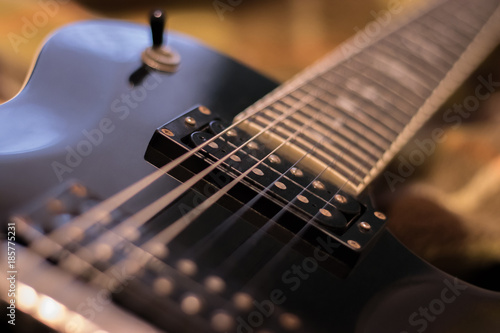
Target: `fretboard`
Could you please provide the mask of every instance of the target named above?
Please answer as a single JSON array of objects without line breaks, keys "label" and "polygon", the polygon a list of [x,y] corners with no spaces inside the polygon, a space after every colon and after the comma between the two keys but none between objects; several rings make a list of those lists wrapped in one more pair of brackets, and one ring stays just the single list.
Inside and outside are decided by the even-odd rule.
[{"label": "fretboard", "polygon": [[284,155],[293,162],[301,158],[301,164],[354,195],[361,193],[383,169],[423,124],[491,51],[499,42],[500,20],[499,0],[449,0],[436,3],[403,22],[396,23],[378,35],[373,33],[377,27],[376,23],[350,40],[324,59],[274,91],[239,116],[255,114],[238,126],[251,134],[260,131],[275,119],[292,109],[297,109],[287,119],[267,133],[266,145],[271,146],[279,144],[298,131],[302,132],[288,143]]}]

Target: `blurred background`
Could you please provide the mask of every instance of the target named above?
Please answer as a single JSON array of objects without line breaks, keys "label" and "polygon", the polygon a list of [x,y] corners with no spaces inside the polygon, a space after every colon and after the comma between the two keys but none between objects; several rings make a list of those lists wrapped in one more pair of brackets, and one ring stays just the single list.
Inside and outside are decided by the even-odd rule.
[{"label": "blurred background", "polygon": [[[39,48],[50,33],[62,25],[81,20],[100,18],[122,19],[146,24],[150,9],[157,7],[166,9],[168,17],[168,28],[195,37],[211,47],[236,59],[279,82],[286,80],[360,30],[380,12],[387,9],[389,0],[312,0],[308,1],[290,0],[215,0],[179,1],[87,0],[0,0],[0,104],[12,98],[21,88]],[[444,128],[447,138],[415,173],[392,192],[382,178],[375,188],[379,205],[387,211],[390,218],[390,228],[408,247],[427,260],[451,273],[487,288],[500,290],[500,185],[500,93],[496,92],[490,99],[482,103],[481,109],[457,129],[447,128],[442,122],[442,111],[437,114],[417,136],[421,138],[429,137],[431,129]],[[449,102],[462,101],[477,84],[476,75],[493,75],[494,81],[500,81],[500,53],[498,49]],[[423,0],[402,1],[406,12],[419,5]],[[27,35],[22,33],[27,21],[38,23]],[[410,143],[401,153],[408,155],[415,147]],[[39,15],[45,9],[50,15]]]}]

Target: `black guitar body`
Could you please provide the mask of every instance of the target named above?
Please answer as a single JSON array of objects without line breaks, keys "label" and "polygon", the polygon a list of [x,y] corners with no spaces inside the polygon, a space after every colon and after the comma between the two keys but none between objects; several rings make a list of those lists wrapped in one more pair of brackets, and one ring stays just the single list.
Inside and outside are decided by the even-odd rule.
[{"label": "black guitar body", "polygon": [[[131,75],[142,66],[140,54],[151,43],[147,27],[114,22],[87,22],[65,28],[50,39],[43,48],[25,88],[12,100],[0,106],[0,216],[6,225],[11,216],[35,210],[69,182],[75,180],[84,185],[97,201],[105,199],[156,170],[144,157],[154,131],[197,105],[204,105],[226,122],[273,89],[276,84],[251,70],[183,36],[169,35],[168,44],[180,54],[182,60],[177,72],[168,75],[150,70],[134,87],[129,80]],[[294,332],[500,332],[500,295],[459,281],[427,264],[411,253],[387,231],[383,232],[364,258],[347,274],[339,275],[318,264],[318,259],[293,250],[266,274],[253,296],[258,305],[236,319],[232,332],[259,332],[265,320],[270,320],[270,332]],[[229,206],[216,205],[169,246],[168,265],[185,256],[196,255],[198,270],[195,276],[186,279],[201,280],[267,219],[262,215],[243,217],[205,253],[190,253],[190,246],[214,229],[231,211]],[[163,330],[171,332],[213,332],[212,328],[203,326],[199,320],[174,307],[175,303],[150,294],[147,276],[132,280],[121,292],[112,293],[113,301],[127,309],[128,316],[137,316]],[[226,280],[226,300],[252,278],[294,235],[278,225],[262,239]],[[172,178],[165,176],[119,209],[124,215],[130,214],[171,190],[178,182]],[[178,217],[180,205],[192,206],[198,192],[190,191],[144,226],[144,234],[155,233]],[[52,285],[54,281],[45,280],[44,275],[27,276],[30,268],[23,265],[24,255],[18,251],[18,280],[36,281],[40,285]],[[44,290],[55,299],[63,295],[71,299],[71,285],[61,285]],[[20,312],[15,326],[7,325],[9,330],[24,332],[34,329],[24,324]],[[88,319],[99,314],[80,309],[72,309]],[[75,283],[83,284],[81,277]]]}]

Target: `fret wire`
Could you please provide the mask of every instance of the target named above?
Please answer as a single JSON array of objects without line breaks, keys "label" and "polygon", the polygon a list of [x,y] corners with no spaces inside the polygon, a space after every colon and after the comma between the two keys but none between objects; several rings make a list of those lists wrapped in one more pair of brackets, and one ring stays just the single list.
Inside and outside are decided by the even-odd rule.
[{"label": "fret wire", "polygon": [[411,35],[418,35],[422,36],[424,43],[431,43],[439,47],[447,53],[451,54],[453,62],[462,54],[464,47],[455,41],[449,36],[443,35],[440,31],[434,30],[419,21],[414,23],[413,27],[407,27],[412,29]]},{"label": "fret wire", "polygon": [[[481,3],[476,2],[470,7],[471,2],[467,1],[466,0],[465,5],[458,6],[458,2],[450,5],[455,7],[448,11],[444,11],[444,16],[445,14],[450,23],[454,23],[455,20],[459,19],[462,23],[467,25],[475,31],[479,31],[482,26],[484,21],[490,15],[484,14],[490,12],[495,8],[484,7],[479,9]],[[469,21],[466,21],[460,14],[464,13],[463,9],[467,9],[467,19],[472,20],[476,20],[477,25]],[[495,4],[495,7],[499,4]]]},{"label": "fret wire", "polygon": [[[468,16],[472,16],[478,13],[472,14],[471,12],[475,6],[470,7],[468,1],[464,2],[457,0],[453,2],[450,1],[445,8],[440,8],[440,10],[435,12],[429,13],[428,17],[433,16],[434,19],[441,21],[446,21],[450,23],[458,19],[458,15],[463,9],[467,9],[468,13]],[[475,30],[479,29],[477,26],[473,26],[470,22],[462,22],[471,27]],[[445,20],[441,18],[446,17]]]},{"label": "fret wire", "polygon": [[[300,188],[301,190],[306,192],[308,196],[312,196],[321,201],[326,205],[328,204],[328,201],[324,199],[320,196],[314,192],[310,191],[310,189],[306,187],[305,187],[299,183],[294,179],[286,175],[288,174],[283,174],[279,171],[273,168],[273,166],[264,162],[262,164],[266,166],[270,171],[285,179],[289,182]],[[259,162],[260,160],[251,154],[248,153],[244,150],[240,151],[251,159],[252,159],[256,162]],[[228,146],[229,145],[234,149],[238,149],[236,148],[238,147],[230,142],[228,142]],[[241,175],[241,172],[235,169],[233,171]],[[297,166],[300,168],[302,166],[299,161]]]},{"label": "fret wire", "polygon": [[[450,3],[447,10],[441,10],[440,12],[430,13],[429,17],[443,21],[449,22],[450,26],[453,25],[460,29],[465,29],[469,31],[474,31],[477,33],[482,27],[494,8],[484,7],[480,8],[480,3],[476,1],[475,3],[468,1],[456,1]],[[460,17],[465,13],[467,16],[467,21]],[[456,25],[454,24],[459,21],[463,24]],[[440,17],[435,16],[439,13]]]},{"label": "fret wire", "polygon": [[[457,55],[449,50],[439,43],[435,42],[429,43],[429,39],[424,35],[406,29],[403,29],[399,32],[398,36],[404,40],[404,43],[410,43],[416,47],[419,47],[426,50],[436,56],[442,59],[450,68],[457,59]],[[437,52],[435,51],[440,50]]]},{"label": "fret wire", "polygon": [[[348,66],[354,71],[360,73],[360,74],[381,86],[385,86],[392,90],[396,90],[395,93],[399,95],[412,102],[413,106],[414,106],[411,114],[409,115],[413,116],[413,113],[418,107],[425,99],[419,96],[412,90],[406,86],[403,85],[398,81],[392,77],[388,76],[382,71],[378,69],[371,66],[367,66],[361,62],[358,61],[358,59],[353,58],[352,62]],[[356,66],[362,66],[359,68],[351,67],[354,62]]]},{"label": "fret wire", "polygon": [[[453,55],[448,58],[441,52],[439,46],[426,42],[422,39],[420,39],[420,43],[416,42],[412,39],[409,39],[407,36],[400,33],[385,41],[397,46],[401,49],[405,50],[409,53],[418,54],[425,58],[426,60],[430,57],[432,57],[431,63],[435,63],[443,68],[450,68],[453,64]],[[416,36],[413,34],[412,38]]]},{"label": "fret wire", "polygon": [[[348,176],[352,170],[358,167],[362,168],[366,176],[371,166],[366,167],[354,161],[349,162],[345,159],[344,152],[340,151],[340,152],[332,146],[327,147],[323,143],[322,147],[327,149],[328,151],[324,149],[316,150],[315,154],[322,155],[318,159],[324,163],[325,160],[331,159],[331,154],[336,155],[336,166],[341,167]],[[296,146],[301,149],[306,151],[311,149],[316,145],[318,140],[305,135],[303,132],[301,135],[294,138]],[[284,140],[292,135],[294,131],[294,129],[282,124],[281,126],[277,126],[273,128],[273,134],[283,139]],[[264,127],[272,122],[267,119],[261,114],[255,120],[259,126]],[[272,115],[267,117],[273,119]],[[346,149],[346,147],[341,147],[342,149]]]},{"label": "fret wire", "polygon": [[[398,109],[387,101],[380,92],[377,92],[376,98],[365,96],[362,89],[367,87],[362,85],[364,82],[354,75],[348,78],[337,73],[337,75],[327,78],[323,76],[317,78],[328,82],[336,87],[336,88],[345,90],[351,95],[355,96],[361,100],[364,105],[368,105],[370,110],[371,109],[384,116],[384,121],[388,121],[392,124],[392,128],[404,127],[407,123],[410,117]],[[347,82],[345,85],[341,85],[341,80],[345,80]],[[373,88],[372,92],[376,92],[376,88]]]},{"label": "fret wire", "polygon": [[[380,157],[375,155],[370,150],[374,147],[370,145],[363,147],[352,140],[353,139],[348,138],[348,134],[344,133],[348,130],[344,127],[337,124],[333,124],[325,119],[325,124],[321,123],[319,124],[322,129],[321,132],[325,133],[329,131],[334,135],[337,142],[342,143],[344,147],[351,147],[351,152],[355,158],[362,162],[374,162]],[[296,117],[303,121],[308,118],[297,113]],[[365,157],[369,159],[369,161],[364,161]],[[332,131],[332,127],[336,129],[336,131]],[[299,112],[307,115],[309,115],[304,112]],[[338,126],[334,127],[328,125]]]},{"label": "fret wire", "polygon": [[[372,156],[374,161],[378,160],[384,150],[384,148],[379,147],[372,142],[363,137],[360,133],[357,132],[344,122],[345,126],[338,126],[338,119],[334,118],[327,114],[325,114],[326,119],[322,120],[330,126],[330,131],[335,128],[337,136],[340,136],[342,140],[350,143],[350,147],[358,147],[362,151],[362,155],[357,155],[362,159],[364,155]],[[306,117],[310,117],[318,112],[322,113],[323,112],[315,108],[311,105],[308,105],[299,110],[298,114],[303,113]],[[352,138],[353,136],[358,138],[356,141]],[[378,152],[378,156],[374,154],[375,151]],[[353,148],[351,149],[358,150],[357,148]],[[326,125],[321,124],[321,125],[326,127]]]},{"label": "fret wire", "polygon": [[[418,56],[413,52],[400,43],[397,43],[390,39],[388,39],[381,42],[387,44],[387,47],[396,49],[398,50],[393,52],[402,54],[404,53],[406,57],[411,57],[411,63],[420,63],[419,67],[422,71],[423,68],[428,74],[433,76],[436,82],[440,82],[443,77],[444,77],[451,67],[453,65],[446,63],[444,65],[442,61],[436,61],[435,57],[432,61],[427,60],[427,58],[422,58],[422,55]],[[436,63],[440,62],[440,64]]]},{"label": "fret wire", "polygon": [[[327,161],[332,158],[332,154],[336,156],[336,168],[338,167],[342,169],[348,175],[353,171],[351,170],[358,168],[363,169],[365,176],[371,168],[360,164],[352,160],[352,157],[349,162],[344,155],[343,157],[344,152],[341,150],[335,148],[334,146],[330,145],[321,144],[322,149],[315,150],[313,155],[318,155],[322,157],[317,159],[323,162]],[[298,143],[298,147],[304,150],[312,149],[317,142],[314,138],[297,136],[294,140]],[[274,129],[276,134],[285,138],[289,137],[293,132],[282,126]],[[348,147],[340,147],[345,149]]]},{"label": "fret wire", "polygon": [[382,42],[375,46],[377,51],[382,53],[386,56],[395,61],[397,60],[403,62],[408,66],[410,66],[416,70],[422,75],[424,80],[429,80],[431,84],[436,85],[440,82],[445,72],[441,71],[432,64],[424,61],[420,58],[403,50],[398,48],[397,52],[393,51],[396,46],[387,45],[389,44]]},{"label": "fret wire", "polygon": [[[394,139],[397,134],[394,130],[390,128],[385,124],[381,123],[371,115],[366,113],[362,111],[359,105],[354,101],[348,98],[348,96],[337,94],[332,93],[334,92],[326,92],[327,96],[323,95],[321,99],[327,103],[335,106],[342,111],[351,116],[351,118],[355,119],[366,127],[371,131],[388,142],[390,142]],[[352,110],[348,110],[345,105],[339,105],[339,100],[349,103],[349,107],[354,109]],[[313,84],[312,81],[309,83]]]},{"label": "fret wire", "polygon": [[[354,100],[354,104],[356,105],[358,111],[363,114],[372,119],[376,122],[390,131],[390,137],[395,136],[404,125],[400,123],[395,122],[387,113],[381,112],[370,100],[370,102],[354,91],[346,87],[346,85],[341,85],[331,81],[327,81],[331,84],[333,84],[332,89],[333,87],[337,88],[336,90],[340,95],[340,91],[346,92],[341,94],[344,97],[350,100]],[[316,86],[315,80],[322,80],[326,81],[323,77],[318,77],[317,79],[310,82],[311,84]],[[338,94],[328,91],[325,92],[333,98]],[[366,108],[373,112],[365,112]],[[381,119],[378,118],[373,114],[376,113]],[[390,125],[386,124],[390,122]],[[359,102],[361,102],[361,106]]]},{"label": "fret wire", "polygon": [[[340,126],[336,127],[336,132],[347,140],[355,145],[365,152],[366,156],[367,155],[373,156],[376,160],[380,158],[385,149],[377,145],[373,142],[368,140],[359,133],[354,130],[348,123],[343,122],[344,126]],[[299,111],[309,116],[320,111],[312,105],[308,105]],[[325,118],[335,121],[333,117],[326,116]]]},{"label": "fret wire", "polygon": [[[426,19],[421,21],[421,23],[432,29],[437,33],[456,42],[463,50],[469,45],[472,38],[478,33],[479,29],[468,30],[470,29],[465,30],[463,25],[458,26],[453,24],[454,20],[452,20],[448,23],[443,23],[441,16],[440,18],[429,15]],[[447,15],[446,12],[440,15]],[[456,20],[458,18],[452,17]]]},{"label": "fret wire", "polygon": [[[384,100],[388,103],[392,103],[396,109],[400,111],[401,116],[408,117],[403,121],[407,122],[412,116],[412,112],[411,110],[415,110],[416,106],[408,99],[402,98],[400,93],[396,92],[387,85],[383,85],[379,82],[367,76],[362,72],[358,72],[357,70],[350,68],[344,65],[341,70],[334,73],[345,78],[354,77],[358,77],[362,80],[371,82],[370,86],[377,86],[373,88],[380,92],[386,91],[390,96],[391,102],[385,98],[385,94],[381,93],[378,95],[384,96]],[[334,79],[335,75],[331,75],[327,76],[322,76],[327,80]],[[409,106],[410,110],[406,110]]]},{"label": "fret wire", "polygon": [[414,69],[406,66],[400,62],[392,62],[381,54],[379,54],[375,57],[371,58],[371,56],[367,54],[363,54],[360,60],[367,63],[377,71],[385,70],[383,71],[399,82],[400,85],[405,84],[401,81],[405,80],[412,85],[409,87],[414,91],[417,96],[425,100],[432,91],[432,87],[428,86]]},{"label": "fret wire", "polygon": [[[323,104],[317,109],[322,110],[328,110],[331,115],[343,120],[347,125],[350,118],[351,128],[357,127],[356,131],[359,135],[364,136],[368,138],[375,143],[380,147],[385,149],[386,147],[391,141],[384,137],[380,134],[375,131],[367,124],[360,119],[354,116],[353,112],[346,112],[333,104],[335,101],[331,104],[327,101],[322,98],[317,98],[308,104],[315,106],[311,104],[314,102]],[[308,89],[312,89],[309,87],[302,87],[301,90]],[[325,112],[322,113],[326,114]]]},{"label": "fret wire", "polygon": [[[381,138],[377,135],[371,131],[367,131],[365,126],[357,120],[350,117],[344,119],[345,126],[351,129],[359,137],[365,137],[366,141],[377,147],[377,149],[383,151],[387,148],[388,142],[383,142],[386,140]],[[328,113],[323,113],[327,115],[331,115],[339,118],[345,117],[343,116],[347,115],[336,108],[325,103],[320,100],[314,100],[309,105],[320,112],[323,110],[328,110]]]},{"label": "fret wire", "polygon": [[[328,144],[326,148],[333,151],[337,147],[344,150],[348,147],[352,147],[352,142],[348,142],[345,140],[338,140],[340,139],[339,135],[335,135],[338,134],[330,128],[318,122],[318,126],[313,129],[325,137],[335,136],[335,140],[327,140]],[[367,156],[357,149],[353,148],[348,156],[350,160],[355,159],[350,162],[352,164],[361,164],[365,166],[371,167],[371,163],[375,162],[377,159],[376,157],[370,158],[370,162],[364,159],[370,156]],[[298,124],[301,124],[309,118],[298,114],[295,116]],[[314,143],[318,139],[311,137],[310,140]],[[334,147],[330,147],[331,144]]]}]

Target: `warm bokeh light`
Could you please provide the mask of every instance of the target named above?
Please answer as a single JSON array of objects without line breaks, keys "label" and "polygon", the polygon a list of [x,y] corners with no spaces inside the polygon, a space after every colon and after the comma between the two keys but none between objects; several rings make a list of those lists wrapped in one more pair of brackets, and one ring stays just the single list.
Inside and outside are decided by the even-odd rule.
[{"label": "warm bokeh light", "polygon": [[18,299],[18,305],[21,310],[26,311],[31,309],[35,307],[38,302],[39,297],[35,290],[31,287],[24,284],[20,284],[19,286]]},{"label": "warm bokeh light", "polygon": [[65,316],[66,310],[65,306],[64,306],[50,297],[46,296],[41,296],[37,312],[41,319],[48,322],[55,323],[61,321]]}]

